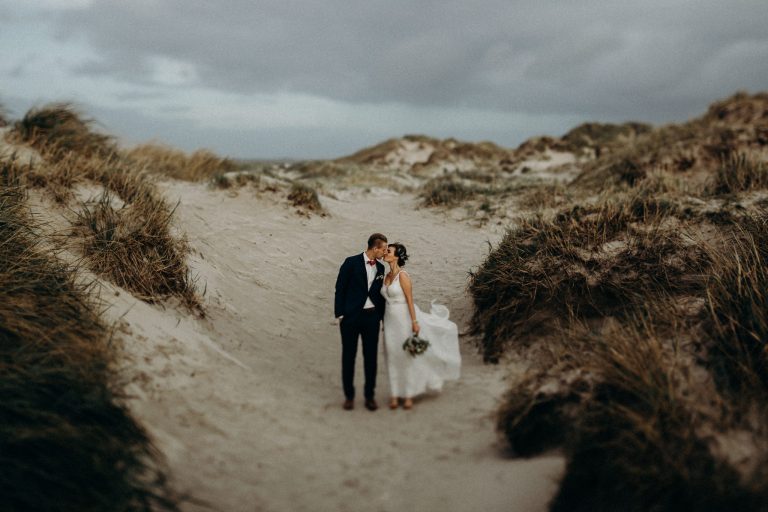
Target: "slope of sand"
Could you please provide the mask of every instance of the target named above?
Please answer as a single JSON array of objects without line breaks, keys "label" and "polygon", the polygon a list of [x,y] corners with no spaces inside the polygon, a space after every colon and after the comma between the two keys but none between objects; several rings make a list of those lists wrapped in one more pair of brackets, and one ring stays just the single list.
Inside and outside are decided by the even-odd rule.
[{"label": "slope of sand", "polygon": [[[186,234],[193,249],[191,264],[205,293],[207,318],[202,321],[172,307],[151,306],[107,285],[103,296],[113,304],[107,312],[123,336],[131,406],[167,457],[176,488],[223,511],[356,511],[439,510],[530,511],[545,510],[565,463],[556,455],[518,461],[500,456],[492,418],[513,366],[484,366],[467,338],[462,338],[463,370],[461,381],[448,383],[442,394],[420,399],[412,411],[381,409],[373,414],[362,407],[361,353],[358,362],[358,404],[352,413],[341,409],[339,328],[332,324],[333,285],[342,258],[361,251],[369,234],[378,230],[407,245],[411,256],[408,266],[415,283],[416,301],[425,309],[433,297],[451,308],[452,318],[464,328],[470,308],[464,293],[468,270],[481,263],[490,242],[498,237],[416,207],[414,197],[382,193],[339,200],[322,198],[331,216],[306,218],[271,197],[255,198],[252,189],[242,188],[237,195],[193,184],[170,182],[162,185],[170,201],[178,200],[177,225]],[[386,406],[388,384],[384,364],[380,356],[377,399]],[[208,510],[200,503],[187,503],[184,510]]]}]

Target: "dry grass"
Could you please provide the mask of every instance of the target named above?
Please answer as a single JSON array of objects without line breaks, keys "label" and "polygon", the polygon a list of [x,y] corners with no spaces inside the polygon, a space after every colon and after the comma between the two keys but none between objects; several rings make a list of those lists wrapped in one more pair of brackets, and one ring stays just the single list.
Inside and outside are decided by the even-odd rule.
[{"label": "dry grass", "polygon": [[768,218],[760,192],[768,186],[765,165],[754,152],[740,150],[758,144],[768,97],[749,98],[737,96],[719,105],[701,120],[644,134],[633,145],[591,164],[576,184],[577,192],[593,198],[551,217],[530,217],[508,233],[470,280],[476,310],[472,322],[486,359],[495,360],[512,345],[532,358],[533,370],[510,390],[499,413],[498,428],[516,455],[529,456],[562,446],[569,462],[551,511],[656,510],[768,510],[768,474],[762,469],[768,457],[768,433],[764,427],[768,384]]},{"label": "dry grass", "polygon": [[589,207],[575,207],[549,220],[539,217],[522,220],[519,227],[509,230],[497,248],[491,252],[482,266],[471,275],[469,290],[473,297],[475,309],[471,324],[473,332],[483,334],[482,347],[486,360],[496,360],[510,342],[521,340],[551,323],[552,319],[567,318],[569,314],[584,318],[618,315],[645,302],[649,294],[687,294],[703,289],[703,279],[698,276],[707,259],[700,249],[687,243],[677,227],[674,206],[634,196]]},{"label": "dry grass", "polygon": [[180,150],[163,145],[154,143],[140,145],[125,152],[124,156],[131,165],[139,169],[144,169],[150,172],[177,179],[189,181],[207,181],[218,175],[237,170],[237,164],[226,158],[222,158],[207,150],[198,150],[190,154],[184,152]]},{"label": "dry grass", "polygon": [[495,198],[495,203],[528,188],[523,184],[517,183],[500,173],[486,170],[476,169],[469,171],[458,171],[445,174],[427,181],[420,187],[419,197],[423,206],[430,207],[453,207],[465,205],[473,200],[481,198]]},{"label": "dry grass", "polygon": [[[491,142],[468,143],[451,138],[445,139],[438,139],[422,135],[406,135],[400,139],[390,139],[374,146],[363,149],[351,155],[335,160],[334,163],[359,165],[379,167],[402,166],[407,167],[411,171],[417,171],[427,168],[437,168],[459,161],[473,161],[477,166],[492,167],[509,159],[511,155],[511,150],[499,146]],[[405,145],[414,145],[421,150],[428,150],[429,154],[426,161],[412,164],[404,163],[396,158],[392,162],[391,157],[403,149]]]},{"label": "dry grass", "polygon": [[707,188],[708,193],[714,195],[728,194],[768,188],[768,167],[765,162],[756,160],[745,153],[732,155],[719,166]]},{"label": "dry grass", "polygon": [[508,445],[514,455],[526,457],[538,455],[549,450],[558,448],[572,441],[576,431],[576,421],[592,388],[592,384],[582,371],[565,362],[560,361],[547,369],[530,371],[511,388],[503,399],[497,418],[497,430],[503,434]]},{"label": "dry grass", "polygon": [[[762,93],[751,95],[740,93],[714,104],[705,115],[683,124],[663,126],[641,134],[632,140],[584,166],[584,171],[574,183],[577,187],[594,190],[610,187],[621,180],[628,181],[636,180],[638,176],[656,169],[685,176],[689,180],[697,180],[704,176],[709,176],[719,168],[728,167],[734,156],[743,153],[761,152],[768,142],[768,118],[765,114],[768,107],[768,94]],[[729,170],[724,177],[726,183],[734,179]]]},{"label": "dry grass", "polygon": [[619,125],[607,123],[584,123],[569,131],[553,146],[562,151],[570,151],[578,154],[590,149],[599,156],[612,148],[626,144],[627,140],[631,140],[640,135],[650,132],[652,128],[648,124],[630,122]]},{"label": "dry grass", "polygon": [[708,316],[706,324],[712,340],[709,356],[709,362],[716,380],[722,388],[740,399],[755,400],[756,394],[761,402],[768,402],[765,397],[768,390],[768,211],[760,210],[742,218],[730,240],[722,249],[714,249],[714,263],[706,294]]},{"label": "dry grass", "polygon": [[765,488],[743,485],[737,472],[725,463],[714,458],[706,442],[696,433],[703,421],[691,408],[680,384],[674,355],[646,322],[634,321],[607,336],[590,336],[584,340],[583,366],[595,375],[597,383],[576,420],[576,433],[565,447],[569,458],[565,476],[550,509],[554,511],[593,511],[759,510],[768,495]]},{"label": "dry grass", "polygon": [[13,124],[12,137],[30,145],[42,153],[57,154],[73,152],[86,156],[107,156],[114,152],[116,148],[112,137],[96,132],[91,129],[93,122],[76,111],[72,105],[64,103],[56,103],[37,108],[31,109],[23,118]]},{"label": "dry grass", "polygon": [[291,201],[293,205],[303,211],[323,215],[327,215],[327,213],[320,202],[319,197],[315,189],[305,184],[298,182],[293,182],[287,197],[289,201]]},{"label": "dry grass", "polygon": [[327,186],[335,190],[354,188],[361,190],[369,190],[373,187],[396,189],[402,188],[402,171],[380,167],[373,164],[366,165],[344,160],[336,161],[310,161],[296,162],[286,165],[281,169],[266,169],[262,174],[269,177],[291,181],[297,181],[319,187]]},{"label": "dry grass", "polygon": [[107,331],[91,301],[88,288],[77,282],[73,271],[45,253],[38,245],[39,238],[24,206],[18,175],[4,164],[0,189],[0,323],[0,390],[4,398],[0,410],[0,502],[4,511],[56,510],[69,511],[123,510],[128,511],[177,510],[177,500],[169,490],[164,473],[157,464],[158,457],[145,432],[130,415],[112,369],[114,353],[110,346]]},{"label": "dry grass", "polygon": [[463,204],[470,200],[474,199],[480,192],[480,188],[475,185],[469,185],[454,176],[450,175],[431,179],[422,186],[421,191],[419,195],[422,200],[422,205],[427,207],[444,206],[450,207]]},{"label": "dry grass", "polygon": [[251,184],[259,186],[261,182],[261,176],[248,171],[242,171],[237,173],[223,174],[215,174],[208,182],[210,187],[220,189],[228,189],[234,186],[243,187]]},{"label": "dry grass", "polygon": [[[681,349],[675,331],[684,331],[691,325],[679,319],[685,314],[671,302],[635,310],[621,323],[597,331],[579,322],[564,331],[557,362],[539,361],[543,369],[533,371],[510,390],[499,413],[498,428],[516,455],[531,456],[562,446],[568,458],[566,473],[550,510],[594,511],[758,510],[768,497],[767,481],[750,474],[746,479],[733,467],[713,455],[710,443],[714,440],[701,432],[727,429],[727,418],[720,414],[721,397],[706,385],[694,380],[687,368],[695,358]],[[702,399],[716,407],[701,408]]]},{"label": "dry grass", "polygon": [[[25,185],[43,188],[55,202],[79,212],[72,232],[81,238],[81,247],[87,263],[96,273],[131,291],[142,300],[155,302],[175,297],[197,314],[203,314],[186,261],[187,247],[185,242],[172,234],[171,226],[173,211],[159,192],[149,173],[150,169],[192,179],[231,165],[228,161],[215,158],[204,152],[196,153],[191,157],[159,146],[141,146],[130,157],[120,153],[111,138],[91,131],[89,120],[85,120],[67,104],[56,104],[39,109],[34,109],[14,125],[15,138],[32,146],[43,155],[44,161],[40,164],[24,166],[14,163]],[[74,198],[74,187],[83,182],[102,186],[106,192],[96,204],[72,208],[70,204]],[[125,205],[115,210],[112,205],[111,195],[119,197]]]},{"label": "dry grass", "polygon": [[[81,239],[82,251],[93,270],[118,285],[130,291],[137,297],[148,302],[154,302],[176,296],[189,308],[203,314],[185,258],[188,251],[185,242],[170,235],[170,225],[173,213],[163,201],[150,192],[136,193],[129,185],[120,197],[128,204],[118,208],[113,207],[112,195],[106,190],[94,204],[84,204],[72,233]],[[122,185],[132,182],[128,179],[116,180]]]},{"label": "dry grass", "polygon": [[571,196],[569,192],[565,186],[558,183],[527,186],[522,186],[516,193],[517,201],[517,205],[524,210],[530,210],[539,211],[557,207],[561,207],[570,202]]},{"label": "dry grass", "polygon": [[302,180],[328,180],[341,181],[353,175],[366,173],[365,169],[359,165],[352,163],[332,161],[307,161],[296,163],[290,166],[291,171],[297,172]]},{"label": "dry grass", "polygon": [[4,127],[8,125],[8,113],[5,107],[1,104],[0,105],[0,127]]}]

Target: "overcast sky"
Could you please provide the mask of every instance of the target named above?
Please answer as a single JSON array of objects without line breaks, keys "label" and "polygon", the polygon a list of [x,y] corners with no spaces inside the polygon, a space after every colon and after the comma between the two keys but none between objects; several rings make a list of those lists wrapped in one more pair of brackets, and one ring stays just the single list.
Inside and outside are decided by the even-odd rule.
[{"label": "overcast sky", "polygon": [[343,155],[387,138],[416,133],[474,141],[489,140],[511,147],[536,134],[560,135],[582,121],[643,121],[655,123],[682,121],[702,113],[711,102],[740,90],[768,91],[768,0],[753,0],[123,0],[0,0],[0,103],[17,118],[31,106],[51,101],[73,101],[111,133],[130,143],[156,139],[190,150],[201,146],[232,157],[282,157],[323,158]]}]

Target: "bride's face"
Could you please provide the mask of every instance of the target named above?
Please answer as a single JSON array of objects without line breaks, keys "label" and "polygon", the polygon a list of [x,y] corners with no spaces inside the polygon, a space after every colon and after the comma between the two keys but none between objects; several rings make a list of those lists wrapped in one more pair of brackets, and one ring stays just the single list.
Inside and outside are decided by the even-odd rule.
[{"label": "bride's face", "polygon": [[389,246],[386,251],[385,255],[383,256],[383,260],[388,263],[390,263],[397,260],[396,256],[395,255],[395,247]]}]

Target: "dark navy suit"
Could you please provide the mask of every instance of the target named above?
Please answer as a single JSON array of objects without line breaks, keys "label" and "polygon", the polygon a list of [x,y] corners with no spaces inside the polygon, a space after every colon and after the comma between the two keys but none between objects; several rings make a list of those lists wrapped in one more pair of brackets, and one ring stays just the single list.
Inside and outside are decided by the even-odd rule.
[{"label": "dark navy suit", "polygon": [[[365,258],[362,253],[347,258],[340,267],[335,288],[334,312],[336,317],[343,316],[340,325],[342,344],[342,382],[346,399],[351,400],[355,397],[354,378],[355,363],[358,344],[358,338],[362,338],[365,380],[365,399],[374,399],[376,382],[378,343],[380,324],[384,314],[385,302],[381,292],[384,276],[384,266],[376,261],[376,275],[369,290]],[[364,309],[368,297],[374,305],[373,309]]]}]

